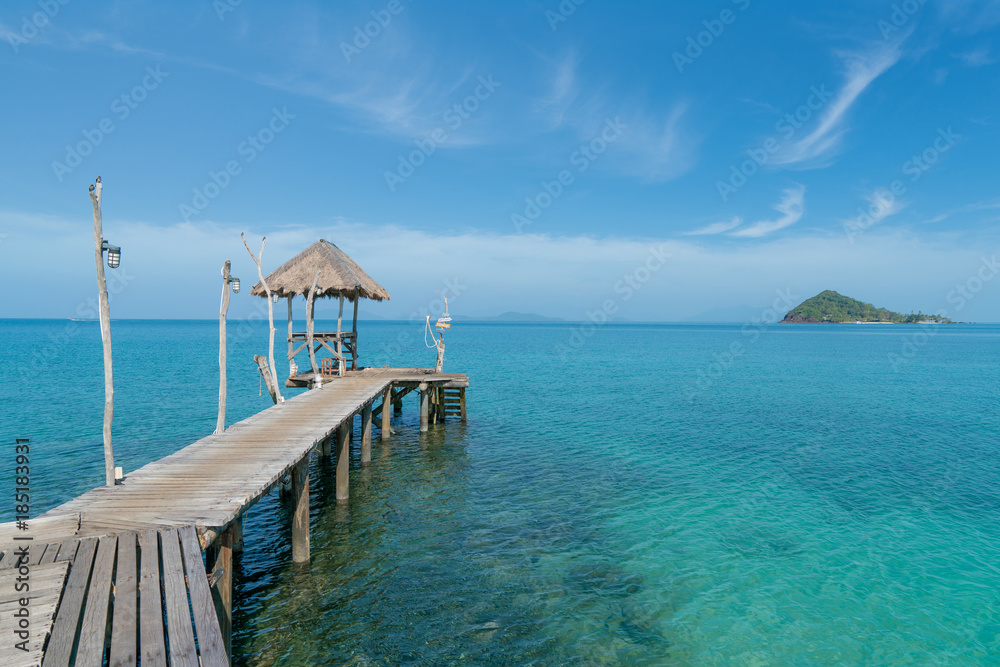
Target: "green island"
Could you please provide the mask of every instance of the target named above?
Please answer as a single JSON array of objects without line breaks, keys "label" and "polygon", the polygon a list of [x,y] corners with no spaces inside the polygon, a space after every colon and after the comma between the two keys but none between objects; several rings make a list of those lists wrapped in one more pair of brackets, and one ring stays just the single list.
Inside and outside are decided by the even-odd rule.
[{"label": "green island", "polygon": [[937,323],[945,324],[953,323],[951,319],[937,315],[928,315],[921,312],[906,314],[897,313],[884,308],[877,308],[871,304],[862,302],[831,290],[827,290],[803,302],[786,314],[782,322],[787,323]]}]

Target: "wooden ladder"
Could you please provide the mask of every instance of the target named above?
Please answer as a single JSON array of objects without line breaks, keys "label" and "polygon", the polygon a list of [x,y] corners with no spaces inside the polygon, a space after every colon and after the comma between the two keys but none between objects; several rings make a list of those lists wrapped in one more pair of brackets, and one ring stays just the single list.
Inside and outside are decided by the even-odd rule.
[{"label": "wooden ladder", "polygon": [[461,421],[466,421],[465,388],[442,388],[443,413],[442,416],[446,419],[450,417],[456,417],[461,419]]}]

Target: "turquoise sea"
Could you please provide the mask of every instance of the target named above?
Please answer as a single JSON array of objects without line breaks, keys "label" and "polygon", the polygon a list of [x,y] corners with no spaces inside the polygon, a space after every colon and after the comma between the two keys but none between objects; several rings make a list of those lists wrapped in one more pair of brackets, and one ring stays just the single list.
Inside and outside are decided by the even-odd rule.
[{"label": "turquoise sea", "polygon": [[[995,665],[1000,663],[1000,326],[710,325],[514,325],[457,323],[448,335],[446,369],[469,374],[469,423],[446,423],[419,435],[415,400],[407,398],[397,435],[384,447],[376,440],[370,469],[353,464],[350,505],[339,508],[331,498],[329,465],[316,461],[312,470],[312,565],[306,570],[290,564],[290,512],[273,496],[251,509],[237,575],[234,650],[239,665]],[[0,320],[0,442],[12,473],[14,437],[32,438],[34,513],[43,511],[102,482],[102,366],[98,324],[90,322]],[[115,447],[118,464],[132,470],[213,432],[217,397],[217,323],[210,321],[114,321],[116,396]],[[266,324],[230,322],[229,423],[270,405],[250,356],[266,352]],[[434,352],[423,347],[422,323],[362,322],[359,354],[366,365],[432,365]],[[276,346],[279,374],[285,369],[283,344]],[[13,508],[3,503],[0,520],[10,520]]]}]

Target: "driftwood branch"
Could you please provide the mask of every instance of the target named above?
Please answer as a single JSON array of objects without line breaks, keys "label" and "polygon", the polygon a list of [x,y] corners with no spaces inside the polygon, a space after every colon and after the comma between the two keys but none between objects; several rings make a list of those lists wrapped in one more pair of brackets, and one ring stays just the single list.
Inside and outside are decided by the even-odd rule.
[{"label": "driftwood branch", "polygon": [[315,356],[314,344],[314,300],[321,271],[317,270],[315,277],[308,295],[307,308],[307,344],[309,351],[309,357],[311,366],[313,373],[315,386],[322,387],[322,381],[317,364]]},{"label": "driftwood branch", "polygon": [[255,262],[257,266],[259,278],[266,294],[268,306],[269,320],[269,354],[268,358],[270,375],[274,384],[272,396],[276,398],[276,402],[283,403],[284,399],[276,383],[277,377],[274,358],[274,342],[276,330],[274,326],[273,309],[273,302],[271,292],[263,275],[261,262],[264,249],[266,245],[266,236],[262,238],[262,245],[259,255],[255,255],[249,247],[245,238],[245,234],[241,233],[241,237],[248,252]]},{"label": "driftwood branch", "polygon": [[103,241],[101,200],[103,186],[99,176],[95,185],[91,185],[89,191],[93,206],[95,253],[100,306],[100,322],[104,361],[105,393],[103,432],[103,439],[105,459],[106,485],[114,486],[116,480],[113,449],[112,429],[114,409],[113,367],[109,301],[103,261]]}]

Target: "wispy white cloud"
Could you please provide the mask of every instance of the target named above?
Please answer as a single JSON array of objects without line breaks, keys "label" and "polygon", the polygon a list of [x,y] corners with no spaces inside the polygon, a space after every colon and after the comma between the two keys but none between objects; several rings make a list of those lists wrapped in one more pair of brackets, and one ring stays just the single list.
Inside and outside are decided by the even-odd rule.
[{"label": "wispy white cloud", "polygon": [[881,45],[862,53],[840,53],[846,73],[846,80],[843,86],[820,114],[816,125],[809,134],[780,151],[772,160],[773,164],[788,165],[821,166],[839,146],[845,132],[844,121],[849,111],[864,91],[880,76],[899,61],[902,56],[901,42],[893,45]]},{"label": "wispy white cloud", "polygon": [[742,224],[743,220],[739,217],[733,217],[731,220],[713,223],[697,229],[683,233],[683,235],[690,236],[717,235],[721,234],[736,228]]},{"label": "wispy white cloud", "polygon": [[544,116],[549,126],[554,129],[562,126],[566,119],[566,114],[579,95],[579,90],[577,84],[577,72],[578,60],[575,53],[569,52],[551,66],[551,70],[547,84],[548,89],[547,94],[537,101],[536,110]]},{"label": "wispy white cloud", "polygon": [[730,236],[745,238],[759,238],[797,223],[803,216],[805,209],[804,203],[805,187],[800,185],[794,188],[784,189],[782,200],[773,208],[782,214],[779,218],[759,221],[741,229],[729,233]]},{"label": "wispy white cloud", "polygon": [[996,63],[999,59],[991,54],[990,48],[985,47],[980,48],[968,51],[958,54],[958,56],[966,66],[973,67],[980,67]]}]

